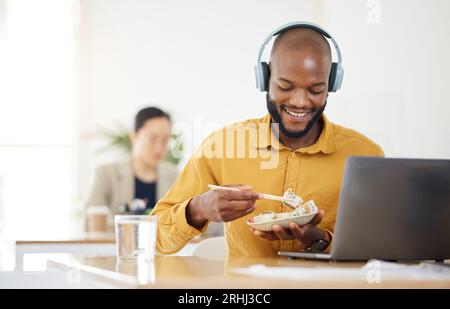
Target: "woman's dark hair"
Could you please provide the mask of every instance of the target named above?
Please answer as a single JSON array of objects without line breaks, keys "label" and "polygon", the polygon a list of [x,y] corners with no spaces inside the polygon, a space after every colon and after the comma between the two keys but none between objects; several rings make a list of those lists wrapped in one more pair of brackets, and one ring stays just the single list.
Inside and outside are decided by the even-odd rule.
[{"label": "woman's dark hair", "polygon": [[156,107],[148,107],[143,109],[142,109],[137,113],[135,117],[134,128],[134,132],[136,132],[144,126],[146,121],[147,121],[154,118],[164,117],[171,121],[169,114],[166,113],[160,109]]}]

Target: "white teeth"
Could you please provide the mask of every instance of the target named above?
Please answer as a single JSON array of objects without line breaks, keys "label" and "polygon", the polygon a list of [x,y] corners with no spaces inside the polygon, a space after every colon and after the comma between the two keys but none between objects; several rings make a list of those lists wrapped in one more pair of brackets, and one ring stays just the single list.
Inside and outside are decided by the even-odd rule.
[{"label": "white teeth", "polygon": [[305,117],[308,113],[309,112],[297,113],[293,112],[286,109],[285,110],[286,112],[291,115],[295,117]]}]

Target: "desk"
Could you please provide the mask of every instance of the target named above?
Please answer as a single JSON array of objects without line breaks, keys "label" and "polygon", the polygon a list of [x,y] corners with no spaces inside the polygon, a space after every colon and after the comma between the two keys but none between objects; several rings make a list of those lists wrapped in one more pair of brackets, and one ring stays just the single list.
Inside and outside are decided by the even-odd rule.
[{"label": "desk", "polygon": [[70,255],[51,256],[47,262],[49,269],[61,271],[65,273],[79,271],[81,277],[86,276],[115,287],[136,288],[227,288],[231,289],[246,288],[450,288],[450,277],[445,279],[433,280],[391,278],[380,283],[369,283],[365,280],[350,280],[346,277],[330,279],[319,278],[305,281],[295,280],[285,280],[277,278],[267,279],[236,274],[230,270],[236,267],[240,268],[258,264],[275,267],[288,266],[296,266],[314,268],[330,268],[355,269],[360,268],[365,263],[349,262],[338,262],[295,260],[284,258],[267,258],[241,257],[222,259],[208,259],[190,256],[157,256],[152,262],[138,261],[121,261],[113,257],[86,257]]},{"label": "desk", "polygon": [[[97,256],[101,255],[106,256],[115,255],[115,240],[114,235],[108,234],[75,234],[71,235],[55,233],[55,235],[46,237],[29,235],[28,237],[12,240],[4,239],[0,240],[0,288],[46,288],[71,287],[66,284],[67,280],[56,275],[54,276],[47,272],[47,257],[55,253],[64,253]],[[86,287],[94,287],[92,286],[83,286]]]},{"label": "desk", "polygon": [[90,233],[84,233],[79,235],[75,235],[71,237],[67,237],[61,238],[57,237],[49,238],[51,237],[45,238],[32,238],[32,237],[25,239],[16,239],[15,242],[16,246],[27,245],[53,244],[91,244],[96,243],[94,244],[104,243],[115,244],[115,237],[114,233],[98,233],[94,234]]},{"label": "desk", "polygon": [[[73,254],[84,256],[96,256],[97,258],[111,256],[115,256],[115,240],[114,235],[110,234],[97,235],[83,234],[70,236],[38,238],[25,238],[14,240],[0,240],[0,288],[67,288],[80,287],[84,288],[113,287],[121,285],[100,284],[95,280],[87,280],[83,283],[77,284],[67,279],[70,278],[70,274],[62,275],[61,271],[53,271],[47,268],[47,262],[50,256],[63,256]],[[183,248],[177,255],[190,255],[195,247],[203,238],[199,237],[194,239]]]},{"label": "desk", "polygon": [[[8,241],[3,241],[0,248],[3,254],[0,257],[0,272],[44,271],[46,266],[46,262],[44,255],[48,253],[64,253],[75,254],[85,256],[112,256],[116,254],[116,250],[115,237],[114,233],[84,233],[65,237],[59,237],[33,238],[31,237]],[[193,239],[181,250],[173,255],[191,255],[194,249],[199,242],[206,237],[198,237]],[[42,255],[41,259],[35,258],[29,260],[33,263],[24,264],[24,257],[33,256]]]},{"label": "desk", "polygon": [[111,233],[98,233],[94,234],[90,233],[83,233],[78,235],[73,235],[69,237],[56,237],[38,238],[18,239],[13,241],[15,248],[15,271],[25,271],[29,270],[33,271],[42,270],[38,265],[38,269],[24,269],[24,256],[30,254],[57,253],[69,253],[85,255],[115,255],[115,236]]}]

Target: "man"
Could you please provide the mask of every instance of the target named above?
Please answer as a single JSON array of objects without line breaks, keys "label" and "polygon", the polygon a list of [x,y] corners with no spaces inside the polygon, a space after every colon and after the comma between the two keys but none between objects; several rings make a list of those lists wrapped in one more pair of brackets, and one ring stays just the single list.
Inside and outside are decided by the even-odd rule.
[{"label": "man", "polygon": [[[271,52],[269,69],[270,73],[267,97],[268,114],[265,118],[248,120],[215,132],[205,140],[199,150],[190,160],[172,188],[157,204],[152,213],[159,216],[157,249],[161,253],[172,253],[182,248],[187,241],[205,230],[209,222],[225,221],[228,254],[232,256],[275,256],[278,251],[300,251],[318,247],[322,251],[330,251],[345,160],[351,155],[384,156],[381,148],[363,135],[329,122],[323,113],[327,102],[329,81],[332,59],[330,47],[323,35],[313,29],[293,28],[283,32],[276,38]],[[285,212],[291,210],[278,202],[261,200],[259,192],[281,195],[289,188],[305,200],[314,200],[320,210],[310,223],[302,226],[292,223],[286,229],[274,224],[271,232],[263,232],[252,229],[245,223],[247,219],[264,211]],[[236,150],[230,148],[242,146],[233,137],[240,135],[232,133],[243,127],[256,128],[257,139],[251,129],[246,131],[245,151],[233,157],[218,154],[229,154]],[[207,184],[234,185],[241,191],[219,190],[208,191]],[[276,158],[275,164],[263,165],[267,154]],[[270,138],[264,138],[267,124]],[[255,157],[254,149],[258,149],[260,156]]]}]

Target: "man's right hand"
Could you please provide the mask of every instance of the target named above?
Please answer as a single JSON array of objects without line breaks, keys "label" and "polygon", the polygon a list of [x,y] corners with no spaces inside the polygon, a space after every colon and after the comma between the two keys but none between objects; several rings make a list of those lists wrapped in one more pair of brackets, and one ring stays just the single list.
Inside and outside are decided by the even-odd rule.
[{"label": "man's right hand", "polygon": [[186,209],[186,215],[188,223],[195,228],[200,229],[205,225],[207,221],[224,222],[232,221],[248,214],[254,210],[255,202],[259,197],[258,193],[251,190],[250,186],[234,185],[229,185],[228,187],[239,189],[239,191],[221,189],[208,191],[192,199]]}]

